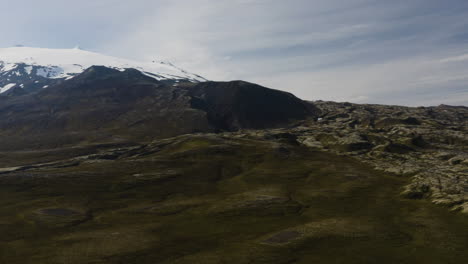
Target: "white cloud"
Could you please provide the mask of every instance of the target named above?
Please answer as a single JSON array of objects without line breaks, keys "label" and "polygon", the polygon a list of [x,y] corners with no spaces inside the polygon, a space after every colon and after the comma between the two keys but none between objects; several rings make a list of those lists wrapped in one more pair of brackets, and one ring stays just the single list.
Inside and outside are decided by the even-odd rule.
[{"label": "white cloud", "polygon": [[462,54],[462,55],[446,58],[445,58],[439,61],[445,63],[455,62],[459,62],[468,61],[468,54]]},{"label": "white cloud", "polygon": [[[161,1],[156,10],[139,21],[137,30],[132,30],[104,44],[112,53],[147,59],[160,58],[170,60],[182,67],[216,80],[244,79],[274,88],[286,90],[306,99],[324,99],[360,102],[398,103],[415,105],[432,103],[440,98],[440,104],[448,101],[441,97],[442,93],[450,93],[464,83],[468,84],[466,77],[468,65],[455,67],[449,63],[466,60],[463,56],[446,59],[448,54],[455,54],[462,51],[459,46],[441,47],[439,41],[449,38],[468,22],[452,12],[451,16],[438,16],[437,10],[418,14],[410,14],[417,11],[423,1],[416,1],[411,5],[398,0],[391,4],[372,1],[312,1],[298,0],[290,2],[274,0],[244,0],[230,1],[200,0],[196,1],[181,0],[177,1]],[[433,98],[420,97],[423,90],[431,91]],[[458,99],[466,100],[458,94]],[[441,91],[435,92],[437,86]]]}]

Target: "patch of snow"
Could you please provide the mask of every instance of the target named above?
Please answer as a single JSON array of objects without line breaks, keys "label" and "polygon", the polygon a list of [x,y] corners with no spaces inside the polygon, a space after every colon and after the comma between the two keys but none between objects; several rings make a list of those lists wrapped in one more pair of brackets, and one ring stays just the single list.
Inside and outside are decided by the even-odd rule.
[{"label": "patch of snow", "polygon": [[4,86],[5,87],[0,88],[0,94],[5,92],[16,86],[16,83],[11,83]]},{"label": "patch of snow", "polygon": [[32,72],[33,67],[31,66],[27,66],[24,68],[27,74],[30,75]]},{"label": "patch of snow", "polygon": [[4,63],[6,64],[2,64],[1,71],[5,72],[13,70],[17,68],[18,66],[17,64],[13,63]]},{"label": "patch of snow", "polygon": [[46,67],[42,67],[37,69],[37,75],[45,78],[49,78],[53,79],[58,78],[63,78],[68,77],[68,73],[67,75],[62,68],[55,66],[50,66]]}]

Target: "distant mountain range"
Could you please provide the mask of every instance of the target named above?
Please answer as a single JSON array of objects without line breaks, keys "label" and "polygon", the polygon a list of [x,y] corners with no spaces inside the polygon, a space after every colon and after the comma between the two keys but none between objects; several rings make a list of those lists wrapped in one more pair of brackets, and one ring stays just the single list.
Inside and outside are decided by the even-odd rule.
[{"label": "distant mountain range", "polygon": [[141,63],[106,56],[78,49],[61,50],[15,47],[0,50],[0,134],[8,143],[2,144],[1,148],[31,148],[60,146],[89,140],[96,141],[109,140],[113,141],[150,139],[197,132],[233,131],[248,128],[271,128],[283,126],[295,121],[317,117],[318,110],[310,103],[299,99],[288,93],[241,81],[225,82],[211,82],[198,75],[190,73],[164,62]]}]

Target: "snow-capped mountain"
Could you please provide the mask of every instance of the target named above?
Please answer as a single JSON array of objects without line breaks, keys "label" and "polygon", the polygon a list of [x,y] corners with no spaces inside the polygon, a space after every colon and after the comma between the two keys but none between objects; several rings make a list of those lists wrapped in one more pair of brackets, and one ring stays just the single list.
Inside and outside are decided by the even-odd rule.
[{"label": "snow-capped mountain", "polygon": [[203,77],[190,73],[179,68],[170,63],[161,61],[141,62],[104,55],[93,52],[82,50],[78,48],[70,49],[53,49],[22,47],[13,47],[11,48],[0,48],[0,93],[19,94],[27,93],[42,88],[46,88],[61,81],[72,78],[92,66],[103,66],[119,70],[123,70],[129,68],[137,69],[144,74],[158,80],[166,80],[198,82],[207,81]]}]

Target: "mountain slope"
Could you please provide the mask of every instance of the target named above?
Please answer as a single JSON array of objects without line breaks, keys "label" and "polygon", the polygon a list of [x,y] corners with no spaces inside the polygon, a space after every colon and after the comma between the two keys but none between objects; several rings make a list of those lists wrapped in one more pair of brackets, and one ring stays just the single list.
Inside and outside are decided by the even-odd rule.
[{"label": "mountain slope", "polygon": [[218,128],[231,131],[243,128],[251,128],[256,129],[271,128],[272,124],[283,125],[292,119],[301,120],[311,116],[311,113],[318,113],[318,110],[311,104],[299,101],[297,97],[289,93],[281,91],[270,89],[251,83],[240,81],[234,81],[232,82],[208,82],[200,83],[189,89],[189,95],[193,96],[192,105],[195,108],[202,109],[208,113],[208,119]]},{"label": "mountain slope", "polygon": [[0,146],[1,149],[12,149],[54,147],[86,141],[100,142],[131,141],[143,141],[197,132],[233,131],[246,128],[271,128],[285,126],[294,121],[316,116],[313,108],[307,103],[287,93],[269,89],[256,85],[239,82],[197,84],[189,81],[179,82],[179,86],[165,80],[156,80],[134,69],[118,70],[100,66],[93,66],[73,78],[34,93],[18,96],[0,98],[0,135],[5,143]]}]

